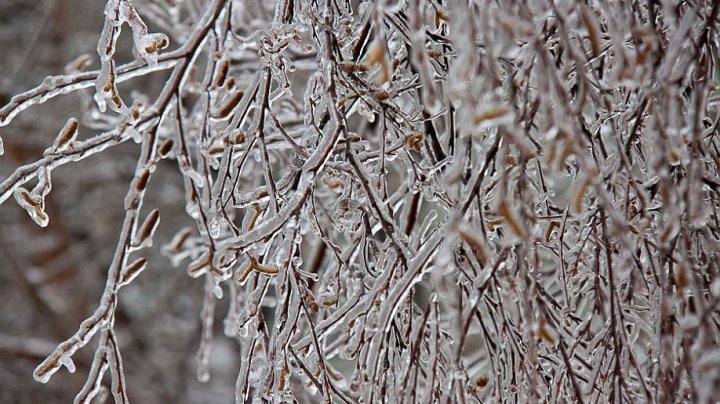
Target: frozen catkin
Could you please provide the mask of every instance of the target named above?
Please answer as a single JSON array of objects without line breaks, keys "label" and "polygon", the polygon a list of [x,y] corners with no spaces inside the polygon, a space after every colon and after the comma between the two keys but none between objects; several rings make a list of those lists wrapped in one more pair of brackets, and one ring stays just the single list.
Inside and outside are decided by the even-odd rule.
[{"label": "frozen catkin", "polygon": [[[50,312],[55,335],[37,338],[66,339],[35,369],[35,379],[45,383],[62,367],[87,377],[75,401],[246,402],[400,403],[571,402],[713,402],[720,393],[720,271],[720,97],[717,85],[720,2],[497,1],[493,2],[268,0],[141,1],[107,0],[96,48],[99,61],[83,55],[68,64],[65,75],[51,76],[29,90],[10,97],[0,114],[8,155],[0,160],[0,202],[12,198],[42,229],[25,232],[26,215],[3,215],[2,246],[34,240],[21,248],[0,248],[11,262],[34,267],[16,274],[23,286],[6,290],[11,305],[23,295],[31,303],[17,312],[34,316],[17,323],[46,324]],[[71,93],[80,97],[71,119],[65,107],[43,117],[34,106]],[[36,358],[52,351],[0,343],[8,358]],[[70,313],[91,313],[81,324]],[[222,336],[215,333],[218,318],[224,318]],[[96,355],[72,358],[82,348]],[[65,286],[83,284],[65,297]],[[48,210],[59,226],[48,226]]]}]

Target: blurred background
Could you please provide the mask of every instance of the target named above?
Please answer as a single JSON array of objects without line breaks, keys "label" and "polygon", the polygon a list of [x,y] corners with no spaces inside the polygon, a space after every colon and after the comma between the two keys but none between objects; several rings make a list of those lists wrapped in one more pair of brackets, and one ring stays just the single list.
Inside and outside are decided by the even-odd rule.
[{"label": "blurred background", "polygon": [[[45,202],[50,221],[47,228],[39,228],[11,197],[0,206],[0,403],[70,403],[85,381],[96,343],[92,342],[74,356],[77,372],[71,375],[63,368],[44,386],[33,380],[32,371],[61,342],[73,334],[85,318],[95,310],[103,289],[124,214],[122,202],[135,166],[140,146],[131,142],[52,171],[52,190]],[[184,199],[181,180],[174,161],[162,161],[153,179],[154,184],[146,197],[146,209],[159,208],[163,216],[155,240],[155,247],[147,250],[149,267],[134,283],[121,291],[116,318],[116,327],[126,370],[128,394],[132,402],[221,403],[234,402],[234,385],[239,365],[236,343],[222,336],[215,339],[211,361],[211,381],[204,383],[197,382],[195,356],[200,338],[200,316],[204,284],[188,277],[184,267],[175,268],[158,252],[178,229],[190,224],[178,199]],[[0,106],[6,105],[12,96],[36,86],[48,75],[63,74],[65,65],[83,54],[90,54],[95,62],[88,69],[97,69],[96,43],[103,24],[104,1],[82,0],[0,0]],[[40,158],[70,116],[79,119],[83,98],[76,92],[24,111],[8,126],[0,128],[6,154],[0,156],[0,182],[18,167]],[[131,60],[128,36],[124,33],[118,46],[120,60]],[[141,85],[150,87],[162,84],[164,77],[157,74]],[[216,313],[221,316],[227,311],[226,299],[218,301]],[[80,125],[80,140],[95,133]]]}]

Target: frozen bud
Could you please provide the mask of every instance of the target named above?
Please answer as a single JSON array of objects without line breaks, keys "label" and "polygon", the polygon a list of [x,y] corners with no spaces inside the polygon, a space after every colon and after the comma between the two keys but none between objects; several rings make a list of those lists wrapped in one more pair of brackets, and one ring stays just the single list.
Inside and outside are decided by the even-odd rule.
[{"label": "frozen bud", "polygon": [[215,85],[219,87],[223,86],[226,80],[229,69],[229,62],[227,59],[223,59],[218,65],[215,77]]},{"label": "frozen bud", "polygon": [[476,379],[476,384],[477,388],[482,389],[486,387],[488,385],[489,381],[489,377],[485,374],[481,375]]},{"label": "frozen bud", "polygon": [[442,57],[442,52],[435,50],[428,50],[427,55],[428,53],[428,57],[433,58],[439,58],[441,55]]},{"label": "frozen bud", "polygon": [[36,224],[42,227],[46,227],[49,223],[49,219],[47,215],[44,211],[44,202],[40,196],[33,196],[30,192],[23,188],[18,188],[14,193],[15,199],[22,208],[25,209]]},{"label": "frozen bud", "polygon": [[380,90],[373,92],[373,98],[378,101],[382,101],[386,100],[390,97],[390,93],[388,91],[384,90]]},{"label": "frozen bud", "polygon": [[511,208],[506,200],[502,200],[498,207],[498,212],[502,215],[503,219],[507,222],[510,228],[517,236],[521,237],[525,237],[527,233],[526,229],[521,220],[515,209]]},{"label": "frozen bud", "polygon": [[150,171],[146,168],[142,168],[136,175],[134,183],[134,187],[136,191],[140,192],[144,191],[147,185],[149,179]]},{"label": "frozen bud", "polygon": [[78,121],[74,118],[70,118],[66,123],[57,136],[52,146],[52,152],[57,153],[61,152],[67,149],[76,138],[78,134]]},{"label": "frozen bud", "polygon": [[240,102],[244,94],[243,91],[236,91],[232,93],[218,109],[214,116],[214,117],[218,118],[222,118],[226,117],[232,113],[235,108]]},{"label": "frozen bud", "polygon": [[192,234],[194,230],[190,227],[185,227],[176,234],[170,242],[163,248],[163,252],[170,253],[176,253],[181,251],[185,245],[187,241]]},{"label": "frozen bud", "polygon": [[419,151],[422,149],[424,137],[423,133],[419,131],[415,131],[410,134],[405,136],[404,145],[407,150],[412,150]]},{"label": "frozen bud", "polygon": [[234,132],[229,136],[229,140],[231,144],[236,145],[242,144],[245,142],[246,138],[246,133],[242,130],[238,130]]},{"label": "frozen bud", "polygon": [[133,122],[137,121],[140,117],[142,110],[143,105],[141,101],[137,100],[135,101],[134,101],[133,105],[130,110],[130,114],[132,118]]},{"label": "frozen bud", "polygon": [[163,158],[167,158],[171,152],[173,148],[174,142],[172,139],[168,138],[161,145],[158,150],[158,154]]},{"label": "frozen bud", "polygon": [[157,33],[153,34],[148,34],[143,36],[137,41],[136,46],[139,51],[142,58],[146,60],[149,64],[153,65],[157,63],[158,56],[157,53],[161,50],[165,49],[169,44],[169,38],[164,33]]},{"label": "frozen bud", "polygon": [[344,63],[339,65],[340,70],[346,73],[350,73],[363,72],[368,70],[368,66],[363,64],[351,63]]},{"label": "frozen bud", "polygon": [[145,220],[139,228],[136,235],[135,245],[140,246],[152,246],[152,237],[159,223],[160,218],[159,209],[155,209],[149,213]]},{"label": "frozen bud", "polygon": [[121,279],[118,287],[126,285],[130,283],[146,268],[147,264],[147,258],[141,257],[125,267],[125,268],[121,275]]},{"label": "frozen bud", "polygon": [[211,259],[207,253],[202,255],[191,263],[188,267],[187,270],[188,275],[194,278],[196,278],[210,271],[211,263]]},{"label": "frozen bud", "polygon": [[83,71],[92,64],[92,56],[89,54],[83,54],[72,61],[65,66],[65,71],[69,74],[77,73]]},{"label": "frozen bud", "polygon": [[500,120],[510,115],[511,111],[509,107],[504,105],[499,105],[497,106],[492,106],[486,107],[480,110],[474,117],[474,122],[479,125],[484,124],[491,125],[499,123]]}]

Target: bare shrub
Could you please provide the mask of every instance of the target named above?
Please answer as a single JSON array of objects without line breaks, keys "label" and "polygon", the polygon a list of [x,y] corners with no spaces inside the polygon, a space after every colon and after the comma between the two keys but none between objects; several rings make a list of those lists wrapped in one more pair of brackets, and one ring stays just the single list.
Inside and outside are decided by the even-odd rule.
[{"label": "bare shrub", "polygon": [[[235,392],[236,401],[363,402],[626,402],[714,401],[720,391],[719,168],[716,63],[718,55],[718,1],[679,2],[419,1],[386,2],[282,0],[276,2],[221,0],[195,1],[108,0],[96,54],[80,56],[68,65],[67,74],[47,77],[39,86],[12,97],[0,111],[0,126],[9,125],[23,111],[67,93],[80,93],[81,107],[46,137],[47,147],[38,159],[18,167],[0,183],[0,203],[12,199],[41,227],[53,222],[46,205],[54,170],[134,141],[140,145],[123,204],[124,214],[114,255],[107,259],[107,280],[96,310],[34,370],[35,380],[45,383],[63,366],[74,372],[73,355],[93,341],[94,354],[75,402],[89,402],[101,391],[123,404],[133,396],[121,358],[121,337],[114,326],[122,289],[154,269],[147,255],[156,250],[205,284],[196,372],[202,382],[210,379],[210,355],[218,332],[237,342],[239,362]],[[146,201],[146,194],[166,181],[159,168],[171,165],[182,177],[185,198],[174,200],[192,223],[173,234],[158,231],[167,217],[176,215]],[[133,60],[122,64],[116,50],[119,38],[132,38]],[[224,320],[216,322],[216,302],[228,301]]]}]

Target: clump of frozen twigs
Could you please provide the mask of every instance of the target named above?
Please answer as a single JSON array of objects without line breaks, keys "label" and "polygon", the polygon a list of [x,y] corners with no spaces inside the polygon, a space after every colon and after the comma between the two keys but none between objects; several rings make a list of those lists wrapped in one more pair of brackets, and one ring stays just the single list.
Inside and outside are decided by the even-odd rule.
[{"label": "clump of frozen twigs", "polygon": [[[22,111],[56,96],[89,88],[87,109],[47,137],[49,146],[41,159],[19,168],[0,184],[0,202],[13,197],[41,227],[53,220],[44,210],[52,170],[128,141],[140,143],[136,172],[125,197],[125,216],[98,309],[34,371],[35,379],[45,383],[62,365],[73,371],[72,355],[95,338],[97,347],[87,382],[75,401],[87,402],[102,389],[106,371],[116,403],[129,401],[118,339],[113,324],[121,288],[152,269],[143,253],[156,247],[192,277],[205,278],[203,329],[197,359],[197,378],[208,380],[211,343],[220,329],[241,347],[235,399],[312,402],[639,402],[712,401],[720,391],[720,276],[720,152],[717,72],[719,3],[710,1],[444,1],[424,0],[390,1],[174,1],[108,0],[96,55],[78,59],[66,75],[48,77],[41,85],[10,100],[0,111],[0,125],[8,125]],[[185,199],[178,201],[196,224],[163,241],[155,234],[164,213],[144,204],[145,191],[155,186],[154,169],[163,160],[173,160],[184,179]],[[159,95],[146,95],[132,81],[159,71],[170,71]],[[115,63],[115,44],[120,35],[133,35],[135,62]],[[216,299],[231,300],[223,324],[213,322]],[[83,70],[94,59],[99,70]],[[133,89],[133,100],[121,90]]]}]

